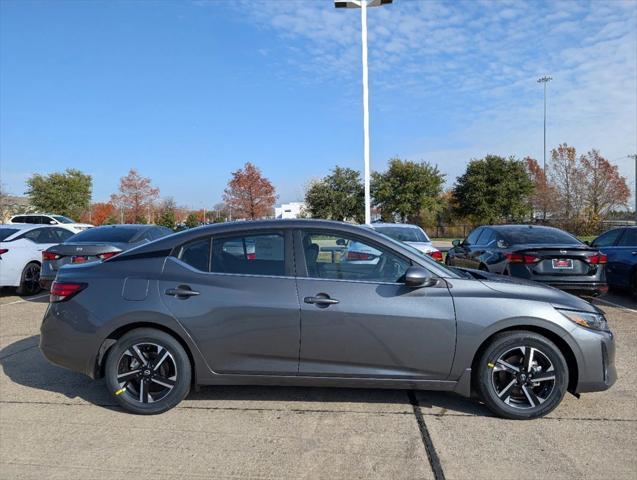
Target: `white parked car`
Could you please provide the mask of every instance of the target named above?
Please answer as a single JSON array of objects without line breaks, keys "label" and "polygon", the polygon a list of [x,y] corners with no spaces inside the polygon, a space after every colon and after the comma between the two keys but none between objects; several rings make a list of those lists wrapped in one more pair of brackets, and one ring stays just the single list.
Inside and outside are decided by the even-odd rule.
[{"label": "white parked car", "polygon": [[393,239],[407,244],[428,255],[436,261],[442,262],[443,258],[442,252],[435,248],[424,230],[420,227],[416,225],[410,224],[377,223],[366,226]]},{"label": "white parked car", "polygon": [[16,215],[11,218],[8,223],[11,224],[27,224],[50,225],[58,225],[63,227],[76,233],[87,229],[93,227],[91,224],[77,223],[73,220],[65,216],[53,214],[22,214],[20,215]]},{"label": "white parked car", "polygon": [[40,291],[39,278],[43,251],[52,246],[63,242],[76,233],[64,226],[19,224],[5,224],[0,226],[0,287],[10,286],[17,287],[17,295],[32,295]]}]

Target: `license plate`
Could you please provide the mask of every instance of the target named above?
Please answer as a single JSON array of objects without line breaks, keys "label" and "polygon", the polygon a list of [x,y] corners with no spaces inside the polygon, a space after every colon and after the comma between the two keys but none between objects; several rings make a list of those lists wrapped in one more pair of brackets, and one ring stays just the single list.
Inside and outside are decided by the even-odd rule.
[{"label": "license plate", "polygon": [[74,256],[72,259],[72,263],[84,263],[88,261],[88,257],[86,256]]},{"label": "license plate", "polygon": [[571,259],[553,259],[552,261],[552,265],[553,269],[573,269],[573,260]]}]

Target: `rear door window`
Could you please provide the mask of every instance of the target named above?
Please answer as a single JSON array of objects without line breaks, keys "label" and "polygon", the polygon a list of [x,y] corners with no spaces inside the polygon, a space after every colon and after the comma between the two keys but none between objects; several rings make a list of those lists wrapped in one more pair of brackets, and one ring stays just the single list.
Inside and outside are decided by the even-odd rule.
[{"label": "rear door window", "polygon": [[618,228],[617,229],[611,230],[605,233],[596,239],[592,244],[592,246],[600,248],[605,247],[613,246],[621,234],[623,229]]},{"label": "rear door window", "polygon": [[479,227],[469,234],[464,243],[467,245],[472,245],[476,244],[484,228],[480,227]]},{"label": "rear door window", "polygon": [[284,235],[277,233],[213,238],[212,247],[212,258],[211,271],[217,273],[280,276],[285,275],[285,244]]},{"label": "rear door window", "polygon": [[74,235],[74,233],[68,230],[61,228],[54,228],[56,229],[52,229],[57,237],[59,242],[61,243],[65,241],[69,238]]},{"label": "rear door window", "polygon": [[27,232],[23,235],[23,238],[26,238],[38,244],[52,244],[59,243],[59,240],[57,236],[53,231],[53,229],[47,228],[36,228],[38,229],[31,230]]},{"label": "rear door window", "polygon": [[626,247],[637,247],[637,228],[628,228],[624,233],[618,244],[619,246]]}]

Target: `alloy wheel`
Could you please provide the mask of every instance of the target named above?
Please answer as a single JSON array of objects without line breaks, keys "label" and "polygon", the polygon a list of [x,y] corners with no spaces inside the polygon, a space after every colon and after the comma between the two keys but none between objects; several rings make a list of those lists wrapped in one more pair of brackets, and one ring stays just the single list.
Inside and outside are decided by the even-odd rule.
[{"label": "alloy wheel", "polygon": [[26,295],[31,295],[37,293],[40,289],[39,283],[40,273],[40,266],[36,263],[31,263],[26,266],[23,275],[23,290]]},{"label": "alloy wheel", "polygon": [[130,399],[142,403],[152,403],[162,400],[173,390],[177,381],[177,365],[173,356],[165,347],[155,343],[145,342],[134,344],[124,351],[119,360],[117,368],[117,382],[120,388],[115,394],[124,395]]},{"label": "alloy wheel", "polygon": [[502,353],[494,363],[489,365],[492,369],[491,381],[498,398],[508,406],[520,409],[530,409],[543,404],[551,395],[555,388],[556,380],[556,371],[548,356],[538,348],[527,346],[517,346]]}]

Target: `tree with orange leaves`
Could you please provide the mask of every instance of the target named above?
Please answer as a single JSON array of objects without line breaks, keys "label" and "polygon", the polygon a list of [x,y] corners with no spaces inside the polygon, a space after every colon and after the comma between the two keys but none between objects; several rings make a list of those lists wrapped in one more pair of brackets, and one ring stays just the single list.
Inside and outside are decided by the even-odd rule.
[{"label": "tree with orange leaves", "polygon": [[533,215],[539,214],[542,219],[546,220],[548,214],[552,213],[555,209],[557,192],[555,185],[548,180],[544,170],[534,158],[530,157],[525,157],[527,171],[531,180],[534,185],[534,190],[529,199],[533,208]]},{"label": "tree with orange leaves", "polygon": [[593,149],[586,154],[580,157],[580,162],[583,173],[585,188],[585,201],[591,216],[596,219],[602,219],[609,213],[619,207],[626,206],[630,195],[630,190],[627,184],[626,178],[620,175],[617,165],[613,165],[596,150]]},{"label": "tree with orange leaves", "polygon": [[249,162],[245,164],[243,169],[239,169],[232,173],[232,177],[224,191],[224,200],[230,209],[234,218],[253,219],[262,218],[270,213],[277,198],[274,187],[268,179],[262,176],[261,171],[255,166]]},{"label": "tree with orange leaves", "polygon": [[107,220],[111,218],[116,216],[115,207],[112,203],[99,202],[90,205],[90,211],[85,212],[82,217],[82,221],[88,222],[96,226],[100,225],[104,225]]},{"label": "tree with orange leaves", "polygon": [[152,186],[150,178],[141,176],[135,169],[131,169],[127,176],[120,178],[119,194],[111,194],[111,201],[122,214],[124,221],[128,223],[146,223],[151,221],[148,213],[151,208],[153,203],[159,196],[159,189]]}]

